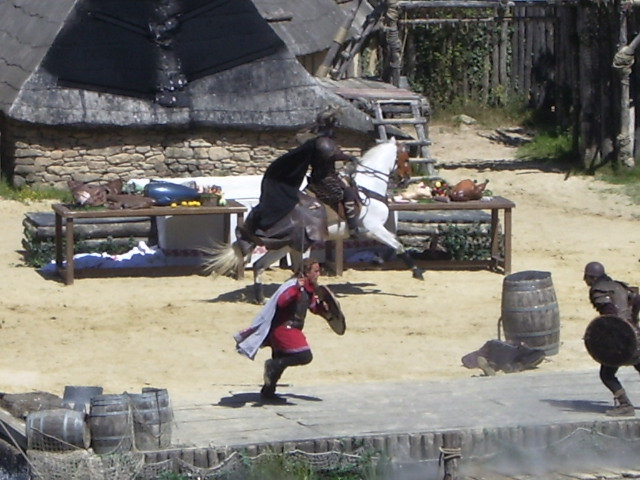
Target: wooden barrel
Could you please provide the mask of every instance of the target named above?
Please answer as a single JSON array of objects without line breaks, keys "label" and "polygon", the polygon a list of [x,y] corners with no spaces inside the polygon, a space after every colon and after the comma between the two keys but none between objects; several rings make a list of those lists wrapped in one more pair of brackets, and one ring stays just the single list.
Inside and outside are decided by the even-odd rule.
[{"label": "wooden barrel", "polygon": [[634,365],[640,362],[640,332],[636,326],[614,315],[603,315],[597,317],[590,322],[585,332],[584,339],[585,346],[591,357],[599,363],[605,365],[613,366]]},{"label": "wooden barrel", "polygon": [[84,420],[85,416],[84,412],[61,408],[32,412],[27,415],[26,422],[27,443],[29,449],[49,451],[63,451],[90,448],[90,431]]},{"label": "wooden barrel", "polygon": [[133,434],[131,410],[128,395],[123,394],[119,395],[99,395],[92,398],[90,407],[89,424],[91,435],[91,445],[95,453],[113,453],[131,451],[133,444]]},{"label": "wooden barrel", "polygon": [[168,448],[171,444],[172,426],[173,416],[167,389],[148,388],[144,388],[141,394],[129,394],[131,405],[133,419],[135,447],[139,450],[154,450]]},{"label": "wooden barrel", "polygon": [[503,281],[501,320],[506,340],[526,343],[529,347],[544,350],[547,356],[557,354],[559,350],[560,336],[559,310],[550,272],[541,271],[523,271],[506,276]]},{"label": "wooden barrel", "polygon": [[103,388],[98,386],[65,386],[63,397],[63,402],[66,407],[87,413],[89,412],[91,398],[103,394]]}]

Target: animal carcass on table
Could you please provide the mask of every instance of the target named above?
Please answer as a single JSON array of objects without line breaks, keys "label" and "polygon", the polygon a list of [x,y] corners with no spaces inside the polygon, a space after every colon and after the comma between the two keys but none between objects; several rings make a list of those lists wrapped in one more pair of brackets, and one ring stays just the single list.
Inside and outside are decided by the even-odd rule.
[{"label": "animal carcass on table", "polygon": [[465,179],[453,186],[449,195],[452,201],[460,201],[479,200],[482,198],[485,188],[488,183],[488,180],[481,184],[478,183],[469,179]]}]

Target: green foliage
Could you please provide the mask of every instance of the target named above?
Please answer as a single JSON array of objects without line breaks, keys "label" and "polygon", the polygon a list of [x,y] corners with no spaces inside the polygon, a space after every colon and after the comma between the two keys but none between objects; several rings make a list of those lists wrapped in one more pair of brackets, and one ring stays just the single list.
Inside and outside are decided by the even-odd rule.
[{"label": "green foliage", "polygon": [[616,168],[610,165],[608,167],[598,172],[595,176],[599,179],[615,185],[623,186],[623,193],[629,197],[636,204],[640,204],[640,164],[631,169],[624,167],[620,167]]},{"label": "green foliage", "polygon": [[160,474],[160,476],[156,479],[159,480],[188,480],[188,477],[174,472],[167,471]]},{"label": "green foliage", "polygon": [[[216,478],[227,480],[380,480],[391,477],[391,460],[372,453],[362,455],[360,462],[354,465],[350,464],[328,470],[317,469],[302,457],[297,457],[275,453],[273,454],[262,454],[256,458],[243,457],[243,468],[228,473]],[[179,474],[168,471],[162,473],[156,480],[187,480],[194,477]]]},{"label": "green foliage", "polygon": [[440,231],[441,244],[447,251],[451,255],[453,260],[489,260],[491,257],[491,240],[489,235],[480,223],[475,223],[469,226],[464,226],[449,224],[443,227]]},{"label": "green foliage", "polygon": [[[36,239],[32,233],[25,229],[22,243],[24,250],[24,258],[26,265],[36,268],[40,268],[49,263],[55,259],[55,242],[51,239],[42,240]],[[106,253],[110,255],[116,255],[124,253],[131,250],[136,244],[135,239],[131,237],[124,243],[115,241],[113,237],[108,237],[105,241],[94,244],[90,244],[85,240],[80,239],[74,243],[74,247],[75,253]],[[66,248],[64,238],[62,248]]]},{"label": "green foliage", "polygon": [[12,186],[3,178],[0,182],[0,198],[24,202],[42,200],[57,200],[63,203],[69,203],[73,200],[69,190],[62,190],[51,187],[25,187],[17,188]]},{"label": "green foliage", "polygon": [[516,156],[522,159],[552,162],[555,164],[566,164],[575,163],[576,157],[573,146],[573,137],[567,132],[560,131],[556,129],[552,129],[539,132],[532,141],[519,147]]},{"label": "green foliage", "polygon": [[432,120],[437,123],[441,123],[447,125],[453,125],[459,115],[464,114],[474,118],[480,125],[490,128],[494,128],[506,125],[521,125],[529,123],[532,112],[526,106],[524,100],[512,99],[504,105],[499,107],[495,106],[489,106],[473,101],[464,103],[458,99],[454,99],[450,104],[443,107],[433,113]]},{"label": "green foliage", "polygon": [[246,476],[247,480],[265,480],[269,479],[294,480],[308,480],[313,478],[313,471],[309,464],[288,456],[282,455],[266,455],[258,458],[250,464],[248,475]]},{"label": "green foliage", "polygon": [[22,243],[24,250],[24,259],[26,264],[31,267],[39,268],[51,262],[55,257],[55,244],[53,240],[41,241],[35,238],[31,232],[25,229]]},{"label": "green foliage", "polygon": [[[492,22],[471,22],[467,23],[449,23],[414,26],[413,31],[416,48],[416,61],[414,75],[409,79],[413,89],[422,93],[429,98],[435,110],[446,107],[454,102],[466,102],[472,99],[491,106],[503,105],[509,100],[506,89],[500,86],[487,91],[486,80],[490,67],[489,60],[491,56],[494,42],[500,35],[500,25]],[[433,9],[433,18],[456,18],[460,19],[471,18],[490,14],[490,10],[478,9]]]}]

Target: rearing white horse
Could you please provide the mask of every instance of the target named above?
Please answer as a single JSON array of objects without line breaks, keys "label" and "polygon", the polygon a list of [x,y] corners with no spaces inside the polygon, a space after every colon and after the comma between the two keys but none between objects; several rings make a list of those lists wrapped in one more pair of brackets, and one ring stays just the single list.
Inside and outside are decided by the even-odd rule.
[{"label": "rearing white horse", "polygon": [[[211,250],[204,264],[205,271],[223,275],[231,275],[242,265],[247,263],[255,247],[260,244],[267,248],[267,252],[253,264],[254,278],[254,292],[257,302],[264,303],[264,293],[261,277],[264,270],[287,254],[291,256],[294,270],[298,269],[304,252],[314,243],[350,237],[347,226],[332,210],[331,215],[327,214],[328,207],[315,198],[299,191],[297,205],[292,211],[267,230],[256,228],[252,216],[255,209],[250,212],[244,224],[236,229],[236,239],[233,243],[217,247]],[[392,248],[412,271],[414,278],[423,280],[422,272],[394,234],[384,227],[389,213],[387,194],[388,184],[393,171],[408,179],[411,171],[406,147],[393,139],[370,148],[357,162],[353,178],[358,188],[361,204],[358,222],[366,237],[376,240]]]}]

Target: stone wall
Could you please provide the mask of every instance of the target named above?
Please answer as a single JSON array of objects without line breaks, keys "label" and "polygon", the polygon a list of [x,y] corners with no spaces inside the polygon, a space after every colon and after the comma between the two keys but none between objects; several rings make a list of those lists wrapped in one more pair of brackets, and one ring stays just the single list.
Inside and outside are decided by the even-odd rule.
[{"label": "stone wall", "polygon": [[[275,158],[300,144],[301,137],[290,131],[275,130],[267,132],[211,129],[171,130],[97,129],[93,130],[22,125],[4,123],[2,130],[2,171],[16,187],[44,185],[64,189],[69,180],[88,182],[104,182],[118,178],[126,181],[133,178],[155,178],[242,175],[261,174]],[[345,151],[357,155],[372,142],[367,137],[346,133],[338,135],[338,140]]]}]

